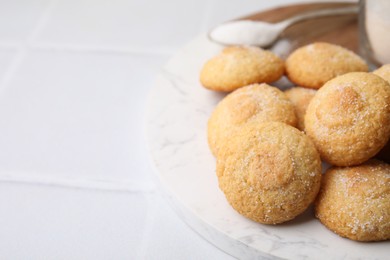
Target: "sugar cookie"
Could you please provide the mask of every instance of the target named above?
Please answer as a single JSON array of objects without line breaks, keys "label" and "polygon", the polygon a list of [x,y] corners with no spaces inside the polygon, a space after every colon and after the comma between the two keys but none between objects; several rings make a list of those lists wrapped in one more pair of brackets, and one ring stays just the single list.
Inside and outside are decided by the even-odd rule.
[{"label": "sugar cookie", "polygon": [[381,77],[390,83],[390,64],[388,64],[381,66],[381,67],[374,71],[372,72],[375,74]]},{"label": "sugar cookie", "polygon": [[305,130],[307,134],[314,142],[322,158],[333,165],[342,166],[349,166],[359,164],[374,156],[388,141],[390,134],[390,86],[385,80],[371,73],[359,72],[353,72],[338,77],[329,81],[318,91],[311,101],[307,109],[305,119]]},{"label": "sugar cookie", "polygon": [[246,125],[230,139],[229,145],[219,155],[217,159],[217,174],[220,188],[233,208],[241,214],[255,221],[266,224],[276,224],[291,220],[304,211],[314,200],[319,190],[321,175],[321,163],[319,155],[312,142],[304,133],[293,127],[279,122],[270,122],[266,123]]},{"label": "sugar cookie", "polygon": [[376,160],[371,160],[361,165],[352,167],[336,167],[328,169],[322,179],[321,189],[315,204],[315,210],[317,218],[328,228],[339,235],[353,240],[364,241],[373,241],[386,240],[390,239],[390,165],[384,163]]},{"label": "sugar cookie", "polygon": [[211,90],[229,92],[241,87],[251,84],[258,83],[269,83],[278,80],[284,73],[284,61],[271,52],[256,47],[244,46],[233,46],[231,47],[227,47],[218,55],[206,62],[201,71],[200,76],[200,80],[203,86]]},{"label": "sugar cookie", "polygon": [[364,60],[351,51],[340,46],[323,42],[319,42],[311,44],[299,48],[289,55],[286,61],[286,73],[288,78],[294,83],[303,87],[318,89],[329,80],[335,77],[349,72],[360,71],[368,72],[368,67]]},{"label": "sugar cookie", "polygon": [[[373,72],[373,74],[375,74],[379,76],[385,80],[390,83],[390,64],[385,64]],[[382,150],[378,153],[376,157],[388,163],[390,163],[390,143],[388,142]]]},{"label": "sugar cookie", "polygon": [[240,130],[242,126],[252,122],[280,121],[295,126],[296,124],[296,117],[293,104],[291,102],[281,90],[263,83],[250,85],[239,89],[229,94],[217,105],[208,122],[208,142],[212,153],[216,156],[221,148],[230,142],[231,135]]},{"label": "sugar cookie", "polygon": [[301,130],[304,130],[304,117],[306,113],[307,108],[311,100],[314,96],[317,90],[300,87],[293,87],[285,91],[285,93],[290,100],[291,100],[294,105],[297,118],[298,122],[297,124],[297,128]]}]

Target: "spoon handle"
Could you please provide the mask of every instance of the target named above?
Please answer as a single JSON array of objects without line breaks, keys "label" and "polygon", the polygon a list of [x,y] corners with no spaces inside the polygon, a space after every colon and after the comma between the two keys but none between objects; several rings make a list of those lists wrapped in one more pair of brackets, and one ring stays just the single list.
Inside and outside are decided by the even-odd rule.
[{"label": "spoon handle", "polygon": [[304,20],[321,17],[328,16],[338,15],[353,14],[357,14],[359,10],[359,9],[358,5],[354,6],[340,8],[336,8],[324,9],[310,11],[305,13],[294,16],[278,23],[277,23],[280,27],[285,29],[286,28],[293,24]]}]

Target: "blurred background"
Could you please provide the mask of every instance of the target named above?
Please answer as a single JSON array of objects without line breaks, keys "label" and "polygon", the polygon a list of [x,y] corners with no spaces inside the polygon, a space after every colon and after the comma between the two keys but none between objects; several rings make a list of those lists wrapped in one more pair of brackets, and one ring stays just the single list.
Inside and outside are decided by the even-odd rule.
[{"label": "blurred background", "polygon": [[285,0],[262,1],[216,0],[181,1],[177,0],[158,1],[115,0],[0,0],[0,231],[0,259],[232,259],[228,255],[211,245],[188,227],[174,212],[162,197],[157,187],[145,139],[145,112],[148,94],[160,69],[178,49],[198,35],[204,33],[221,22],[273,7],[298,2]]}]

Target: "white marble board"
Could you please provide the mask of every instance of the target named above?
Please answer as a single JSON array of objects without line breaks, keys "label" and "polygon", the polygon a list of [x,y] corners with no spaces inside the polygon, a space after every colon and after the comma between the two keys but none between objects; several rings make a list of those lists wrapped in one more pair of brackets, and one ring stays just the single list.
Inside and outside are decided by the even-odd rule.
[{"label": "white marble board", "polygon": [[207,147],[206,126],[209,115],[223,95],[204,89],[199,82],[199,72],[205,61],[220,51],[222,47],[209,41],[204,34],[195,39],[177,53],[166,65],[158,77],[155,87],[150,94],[147,118],[147,131],[149,147],[160,183],[167,196],[179,215],[196,231],[209,241],[228,253],[240,259],[269,259],[390,259],[390,242],[361,243],[342,238],[325,228],[313,215],[312,209],[308,210],[303,214],[292,221],[276,226],[259,224],[245,218],[232,209],[219,189],[215,172],[215,160]]}]

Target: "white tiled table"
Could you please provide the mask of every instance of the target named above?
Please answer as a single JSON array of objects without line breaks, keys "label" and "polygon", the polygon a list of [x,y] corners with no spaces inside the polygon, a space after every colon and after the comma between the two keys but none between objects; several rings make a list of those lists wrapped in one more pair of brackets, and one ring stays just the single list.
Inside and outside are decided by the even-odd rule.
[{"label": "white tiled table", "polygon": [[161,67],[175,51],[198,34],[223,21],[266,8],[293,2],[285,0],[264,1],[214,0],[183,1],[177,0],[158,1],[118,0],[113,1],[93,0],[0,0],[0,259],[232,259],[228,255],[208,243],[181,221],[162,198],[156,186],[145,143],[144,129],[146,98],[153,85],[155,76]]}]

